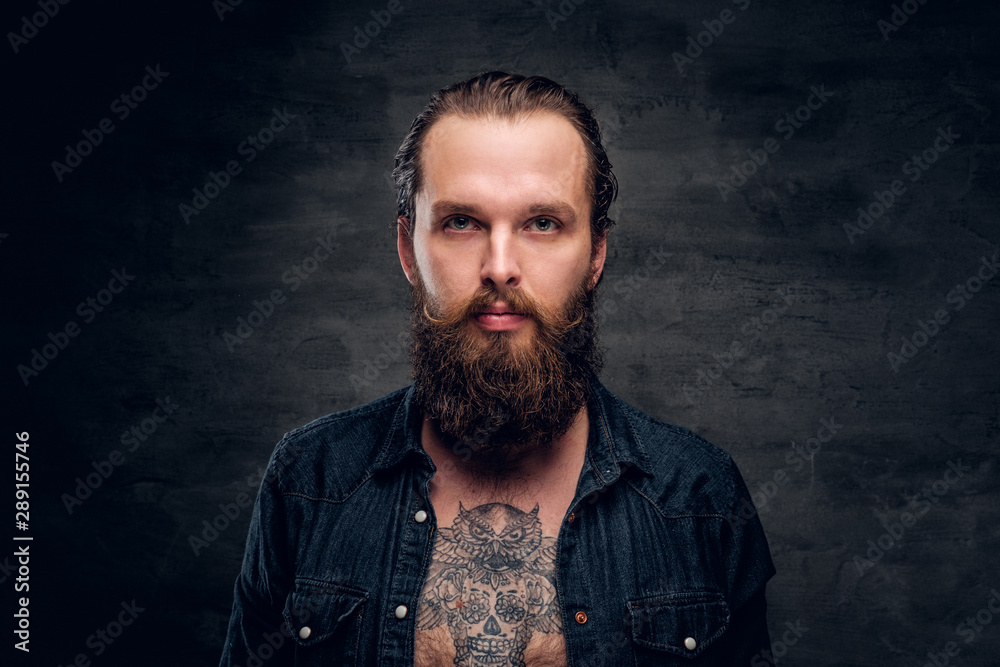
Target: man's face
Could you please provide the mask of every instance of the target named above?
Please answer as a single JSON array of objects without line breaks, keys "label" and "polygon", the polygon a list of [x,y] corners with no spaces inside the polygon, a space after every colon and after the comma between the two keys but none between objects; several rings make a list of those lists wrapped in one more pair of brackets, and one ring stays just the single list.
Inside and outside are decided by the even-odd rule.
[{"label": "man's face", "polygon": [[587,156],[580,136],[569,122],[555,114],[537,114],[509,122],[447,116],[433,125],[425,139],[421,162],[423,184],[416,197],[413,239],[405,234],[407,219],[400,218],[398,246],[402,266],[415,291],[413,366],[418,398],[427,415],[439,420],[442,432],[500,457],[546,444],[565,430],[585,399],[586,377],[594,362],[593,290],[604,264],[605,243],[591,244],[591,199],[587,191]]},{"label": "man's face", "polygon": [[[414,268],[418,269],[433,305],[443,314],[452,311],[485,285],[492,285],[502,294],[516,289],[542,307],[554,312],[563,306],[591,267],[597,277],[605,261],[603,243],[592,262],[590,220],[592,204],[587,188],[588,159],[580,135],[566,119],[546,112],[508,122],[447,116],[434,124],[426,136],[421,159],[423,185],[416,197],[413,249],[400,248],[400,256],[409,281],[414,284]],[[483,331],[507,330],[523,343],[529,340],[534,321],[511,314],[481,315],[473,321]]]}]

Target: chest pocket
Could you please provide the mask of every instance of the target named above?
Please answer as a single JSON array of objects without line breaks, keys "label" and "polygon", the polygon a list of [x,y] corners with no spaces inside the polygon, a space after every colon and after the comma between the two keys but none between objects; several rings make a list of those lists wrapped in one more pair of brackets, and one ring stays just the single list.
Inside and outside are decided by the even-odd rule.
[{"label": "chest pocket", "polygon": [[698,658],[714,644],[725,632],[729,625],[730,615],[728,604],[719,593],[711,591],[684,591],[655,595],[628,601],[628,607],[631,618],[633,646],[637,665],[700,665]]},{"label": "chest pocket", "polygon": [[287,598],[283,616],[292,633],[292,640],[295,645],[295,664],[304,666],[333,665],[355,666],[363,664],[360,654],[360,637],[365,603],[368,593],[358,588],[335,583],[306,579],[296,579],[293,590]]}]

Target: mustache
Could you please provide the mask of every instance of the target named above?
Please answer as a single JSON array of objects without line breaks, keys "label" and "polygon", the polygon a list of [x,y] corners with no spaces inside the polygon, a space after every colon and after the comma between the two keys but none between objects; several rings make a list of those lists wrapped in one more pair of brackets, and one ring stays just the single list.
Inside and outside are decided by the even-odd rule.
[{"label": "mustache", "polygon": [[[566,328],[578,326],[585,318],[586,313],[575,313],[571,320],[564,316],[549,314],[534,299],[518,289],[508,289],[501,292],[491,285],[484,285],[460,305],[450,314],[436,316],[428,311],[428,304],[425,300],[422,305],[423,314],[427,321],[442,329],[455,329],[470,319],[488,310],[500,301],[506,304],[506,311],[530,317],[549,327]],[[577,293],[574,297],[581,296]]]}]

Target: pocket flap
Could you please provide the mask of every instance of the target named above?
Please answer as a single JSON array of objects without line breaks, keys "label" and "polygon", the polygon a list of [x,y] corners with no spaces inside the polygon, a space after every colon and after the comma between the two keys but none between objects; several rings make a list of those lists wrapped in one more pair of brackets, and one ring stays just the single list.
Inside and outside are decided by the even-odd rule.
[{"label": "pocket flap", "polygon": [[367,597],[367,591],[337,583],[302,579],[296,579],[293,591],[288,596],[283,615],[296,643],[301,646],[311,646],[332,636],[340,625],[348,623]]},{"label": "pocket flap", "polygon": [[684,657],[694,658],[699,655],[724,633],[728,626],[730,618],[729,607],[722,595],[712,591],[687,591],[655,595],[628,601],[632,624],[633,641],[642,646]]}]

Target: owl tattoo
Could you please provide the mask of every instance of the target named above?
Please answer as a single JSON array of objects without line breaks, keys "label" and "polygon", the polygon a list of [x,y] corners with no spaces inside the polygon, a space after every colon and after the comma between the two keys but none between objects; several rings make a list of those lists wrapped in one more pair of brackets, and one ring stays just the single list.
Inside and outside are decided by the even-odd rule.
[{"label": "owl tattoo", "polygon": [[490,503],[466,510],[460,503],[457,517],[450,528],[442,526],[436,539],[433,560],[418,608],[417,627],[421,630],[430,630],[447,624],[456,649],[455,666],[524,666],[524,651],[534,633],[562,633],[562,628],[554,584],[555,538],[543,536],[537,506],[528,514],[508,504]]}]

